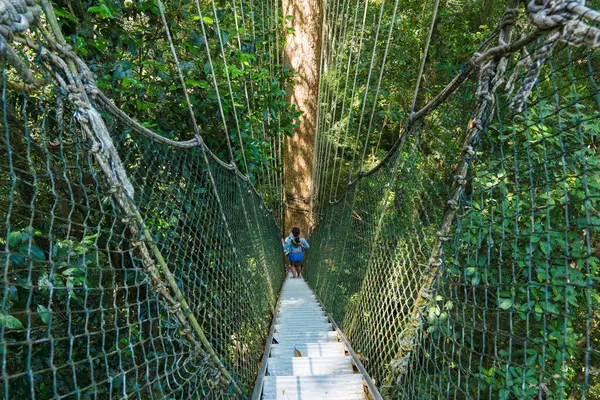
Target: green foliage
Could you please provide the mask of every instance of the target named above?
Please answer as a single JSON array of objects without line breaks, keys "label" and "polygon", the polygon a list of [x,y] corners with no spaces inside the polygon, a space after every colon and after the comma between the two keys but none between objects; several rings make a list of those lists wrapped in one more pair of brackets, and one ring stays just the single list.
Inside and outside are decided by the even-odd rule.
[{"label": "green foliage", "polygon": [[[268,187],[262,166],[270,163],[276,165],[274,147],[282,135],[292,135],[300,113],[286,101],[286,89],[292,84],[293,72],[281,65],[278,54],[284,41],[275,27],[275,17],[268,8],[250,9],[250,4],[230,2],[220,4],[215,14],[210,3],[201,3],[202,19],[200,20],[194,0],[179,4],[165,2],[167,18],[196,119],[201,126],[204,142],[223,160],[230,161],[225,136],[229,136],[238,168],[245,172],[247,167],[254,182],[262,184],[265,192],[275,189]],[[96,76],[98,86],[124,111],[141,123],[162,135],[174,139],[190,139],[194,131],[183,97],[178,75],[164,31],[156,3],[152,1],[93,0],[77,6],[56,1],[56,11],[64,33],[76,53],[84,58]],[[243,165],[241,137],[248,165]],[[240,5],[245,13],[252,13],[252,19],[241,14]]]},{"label": "green foliage", "polygon": [[[473,381],[474,389],[489,390],[504,399],[531,397],[542,389],[548,398],[560,398],[577,390],[577,375],[589,365],[582,346],[589,334],[589,313],[598,307],[600,272],[598,268],[598,256],[593,249],[600,247],[600,235],[598,221],[600,190],[598,176],[589,172],[598,170],[597,127],[583,122],[590,120],[586,103],[573,103],[574,94],[570,93],[561,101],[574,106],[562,109],[558,117],[553,114],[554,108],[544,100],[539,101],[522,115],[516,116],[510,129],[490,126],[490,139],[499,141],[502,152],[483,146],[480,158],[487,157],[486,169],[476,168],[473,179],[473,199],[468,213],[457,228],[459,247],[449,246],[448,279],[456,285],[464,285],[485,308],[473,304],[474,312],[469,316],[460,313],[472,302],[468,297],[454,297],[461,305],[452,316],[456,323],[466,327],[478,325],[478,321],[487,321],[486,334],[494,338],[494,347],[485,350],[485,343],[472,342],[479,352],[498,350],[499,357],[490,354],[483,357],[482,381]],[[457,340],[456,330],[439,330],[441,336]],[[524,344],[511,344],[514,333],[524,339]],[[485,314],[496,314],[494,320],[485,319]],[[509,150],[516,155],[509,158],[504,156]]]},{"label": "green foliage", "polygon": [[[416,125],[399,148],[374,172],[347,186],[348,178],[356,178],[362,153],[366,149],[365,171],[379,164],[406,125],[424,39],[427,34],[431,8],[419,3],[401,5],[389,49],[379,95],[375,96],[386,42],[394,4],[368,5],[367,18],[381,23],[380,38],[375,42],[375,25],[366,26],[363,44],[349,33],[337,40],[348,45],[332,48],[324,88],[319,152],[318,226],[311,238],[313,245],[306,270],[310,283],[356,349],[364,356],[363,364],[388,395],[403,398],[559,399],[590,398],[600,395],[598,344],[599,303],[600,191],[597,52],[559,45],[541,72],[524,112],[515,114],[507,105],[525,78],[525,71],[517,72],[509,89],[499,81],[495,93],[494,117],[469,144],[477,150],[473,157],[464,154],[465,127],[472,127],[472,108],[481,98],[474,86],[475,73],[457,91]],[[490,32],[506,4],[492,1],[466,2],[441,3],[417,104],[417,109],[441,91]],[[458,168],[463,154],[468,160],[466,187],[454,202]],[[508,81],[517,63],[541,45],[535,42],[524,52],[510,56],[504,83]],[[443,216],[458,206],[449,234],[441,236]],[[436,274],[430,275],[437,264],[435,242],[440,237],[442,262]],[[343,20],[332,19],[332,25],[343,32]],[[523,34],[518,24],[513,39]],[[350,86],[345,84],[349,65]],[[356,72],[356,89],[353,94],[353,77]],[[379,20],[379,5],[385,8]]]},{"label": "green foliage", "polygon": [[[139,228],[115,199],[90,143],[74,116],[77,111],[68,95],[52,85],[19,92],[9,87],[14,71],[3,68],[0,161],[5,166],[2,170],[0,205],[4,216],[0,225],[0,260],[6,273],[0,281],[0,348],[4,361],[0,379],[8,398],[131,398],[235,397],[232,383],[223,386],[215,362],[209,358],[206,346],[194,345],[174,298],[173,289],[153,274],[141,247]],[[257,185],[270,205],[279,206],[281,183],[265,170],[280,172],[280,152],[282,137],[293,133],[299,113],[284,97],[294,75],[278,61],[284,34],[274,26],[284,20],[270,7],[250,8],[252,2],[221,2],[213,14],[211,3],[201,2],[203,18],[197,17],[196,2],[165,2],[167,18],[190,99],[205,142],[223,161],[230,161],[226,138],[230,139],[237,169],[250,171],[251,182],[241,179],[237,172],[226,168],[199,148],[184,150],[159,145],[134,132],[97,104],[136,193],[134,200],[148,228],[157,247],[200,326],[220,360],[247,394],[253,384],[283,272],[280,267],[282,252],[274,216],[250,183]],[[56,0],[54,4],[60,27],[73,51],[91,68],[99,88],[123,110],[142,124],[166,137],[184,141],[195,136],[156,1]],[[23,46],[23,55],[31,55],[31,68],[35,76],[51,78],[32,50]],[[44,43],[43,33],[36,29],[27,35]],[[248,164],[244,165],[241,140]]]}]

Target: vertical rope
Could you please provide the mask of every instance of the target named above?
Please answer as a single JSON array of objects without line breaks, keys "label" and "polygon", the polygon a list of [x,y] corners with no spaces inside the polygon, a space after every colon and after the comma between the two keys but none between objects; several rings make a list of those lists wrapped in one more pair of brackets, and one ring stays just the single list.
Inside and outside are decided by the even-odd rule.
[{"label": "vertical rope", "polygon": [[414,114],[420,88],[421,81],[423,76],[428,52],[436,21],[439,7],[439,0],[435,0],[433,12],[430,26],[423,53],[421,60],[414,93],[410,111],[411,116]]}]

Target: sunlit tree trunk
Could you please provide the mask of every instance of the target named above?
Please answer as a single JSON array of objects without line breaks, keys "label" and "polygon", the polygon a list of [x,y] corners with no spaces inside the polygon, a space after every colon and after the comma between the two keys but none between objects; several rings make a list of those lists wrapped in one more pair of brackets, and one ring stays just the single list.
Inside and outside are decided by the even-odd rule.
[{"label": "sunlit tree trunk", "polygon": [[293,16],[291,23],[294,29],[293,33],[288,34],[287,41],[284,51],[284,60],[297,74],[294,88],[288,91],[288,100],[304,113],[301,117],[299,127],[295,132],[294,137],[286,137],[284,151],[284,182],[286,211],[284,228],[288,233],[292,226],[298,226],[305,235],[311,225],[312,219],[309,205],[311,185],[315,135],[317,123],[317,115],[321,46],[322,6],[322,0],[283,0],[283,16]]}]

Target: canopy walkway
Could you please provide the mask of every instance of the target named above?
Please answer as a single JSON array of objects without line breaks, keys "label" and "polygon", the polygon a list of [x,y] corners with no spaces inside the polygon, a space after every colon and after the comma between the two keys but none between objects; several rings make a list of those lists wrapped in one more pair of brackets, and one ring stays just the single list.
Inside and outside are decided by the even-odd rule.
[{"label": "canopy walkway", "polygon": [[[302,34],[277,0],[132,0],[0,0],[0,164],[0,266],[0,386],[5,399],[223,399],[227,398],[570,399],[600,399],[600,27],[596,1],[554,0],[508,1],[504,10],[486,1],[492,26],[478,20],[475,34],[464,15],[480,1],[318,0],[321,44],[304,43],[321,53],[318,75],[298,78],[287,66],[286,37]],[[291,165],[286,153],[300,113],[285,92],[304,79],[318,82],[313,149],[303,149],[302,165]],[[285,217],[300,212],[313,223],[303,279],[285,279],[281,238]],[[294,198],[285,191],[290,169],[310,170],[310,198]],[[426,30],[411,30],[417,19]]]},{"label": "canopy walkway", "polygon": [[359,373],[356,365],[363,366],[351,348],[347,348],[341,335],[335,331],[327,315],[311,290],[303,279],[290,279],[286,280],[281,291],[278,308],[273,321],[272,333],[268,339],[263,362],[267,376],[259,375],[253,398],[275,399],[366,399],[365,394],[372,390],[377,397],[379,395],[373,385],[370,390],[367,382],[371,379]]}]

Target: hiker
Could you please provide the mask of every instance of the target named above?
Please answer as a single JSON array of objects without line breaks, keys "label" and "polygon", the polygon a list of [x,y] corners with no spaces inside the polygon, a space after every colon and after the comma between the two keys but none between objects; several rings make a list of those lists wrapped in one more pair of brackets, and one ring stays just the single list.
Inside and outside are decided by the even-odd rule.
[{"label": "hiker", "polygon": [[310,248],[309,244],[305,239],[300,237],[300,230],[298,227],[294,227],[290,235],[285,239],[284,250],[289,265],[291,265],[292,273],[294,278],[301,276],[304,258],[304,252]]}]

